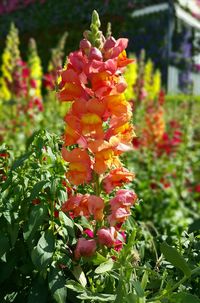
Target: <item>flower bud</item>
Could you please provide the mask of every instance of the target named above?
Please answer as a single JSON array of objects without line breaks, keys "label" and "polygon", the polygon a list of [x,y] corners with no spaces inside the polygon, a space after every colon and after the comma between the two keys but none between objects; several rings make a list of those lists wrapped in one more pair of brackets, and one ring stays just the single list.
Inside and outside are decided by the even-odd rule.
[{"label": "flower bud", "polygon": [[112,36],[107,39],[106,40],[104,44],[104,48],[103,46],[104,50],[106,50],[110,49],[114,47],[116,43],[116,41]]},{"label": "flower bud", "polygon": [[88,240],[84,238],[79,238],[74,252],[75,258],[76,259],[80,259],[82,257],[90,257],[95,253],[96,249],[96,241],[94,240]]},{"label": "flower bud", "polygon": [[115,241],[117,234],[117,233],[114,227],[109,227],[111,228],[102,228],[99,230],[98,230],[97,234],[99,243],[108,247],[112,247]]},{"label": "flower bud", "polygon": [[80,49],[84,52],[82,53],[88,54],[91,48],[91,43],[86,39],[82,39],[80,42],[79,48],[80,46]]},{"label": "flower bud", "polygon": [[92,47],[89,54],[88,58],[91,60],[95,60],[102,61],[103,58],[102,55],[101,51],[97,48],[96,47]]}]

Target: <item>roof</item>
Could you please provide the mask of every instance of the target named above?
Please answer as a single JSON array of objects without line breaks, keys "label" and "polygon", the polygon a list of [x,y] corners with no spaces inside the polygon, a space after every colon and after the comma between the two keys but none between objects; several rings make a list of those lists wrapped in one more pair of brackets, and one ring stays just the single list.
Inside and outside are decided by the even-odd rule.
[{"label": "roof", "polygon": [[[181,20],[186,24],[196,29],[196,30],[200,30],[200,0],[178,0],[174,5],[173,4],[176,17]],[[135,18],[147,15],[158,13],[169,10],[170,6],[168,2],[164,2],[159,4],[146,6],[146,7],[133,11],[134,12],[130,15],[134,18]],[[193,10],[196,9],[195,11]]]}]

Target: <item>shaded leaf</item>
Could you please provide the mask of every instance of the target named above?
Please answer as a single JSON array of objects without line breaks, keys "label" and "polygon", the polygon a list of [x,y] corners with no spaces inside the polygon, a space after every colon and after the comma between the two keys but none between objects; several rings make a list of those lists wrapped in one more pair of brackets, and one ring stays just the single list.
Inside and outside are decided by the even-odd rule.
[{"label": "shaded leaf", "polygon": [[53,297],[57,303],[64,303],[66,302],[67,294],[66,282],[64,274],[61,269],[59,269],[55,267],[51,267],[48,278],[49,283],[49,287]]},{"label": "shaded leaf", "polygon": [[173,294],[171,297],[171,301],[169,302],[176,303],[200,303],[200,299],[193,295],[189,293],[183,292],[179,292],[181,293]]},{"label": "shaded leaf", "polygon": [[43,232],[41,237],[38,242],[37,246],[33,248],[31,255],[32,260],[35,266],[41,270],[47,267],[50,263],[52,259],[54,251],[55,241],[55,239],[52,230],[45,230],[47,231]]},{"label": "shaded leaf", "polygon": [[185,275],[189,277],[191,275],[191,271],[189,267],[184,258],[180,255],[176,249],[170,246],[165,242],[164,241],[161,245],[161,251],[167,260],[168,261],[174,266],[177,268],[179,268],[184,274]]},{"label": "shaded leaf", "polygon": [[48,213],[48,211],[47,206],[41,203],[41,204],[33,206],[32,210],[31,211],[29,219],[24,228],[24,234],[23,232],[24,238],[26,240],[33,237],[36,231],[38,231],[39,226],[42,224]]}]

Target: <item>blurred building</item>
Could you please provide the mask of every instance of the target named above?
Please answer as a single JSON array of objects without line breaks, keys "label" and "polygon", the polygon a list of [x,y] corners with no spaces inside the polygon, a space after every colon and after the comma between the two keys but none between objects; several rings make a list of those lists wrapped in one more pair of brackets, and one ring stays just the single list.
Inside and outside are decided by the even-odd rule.
[{"label": "blurred building", "polygon": [[[190,93],[192,92],[197,95],[200,95],[200,17],[200,0],[169,0],[167,1],[160,1],[160,3],[148,5],[139,9],[134,10],[132,14],[133,20],[133,24],[139,24],[139,29],[138,34],[142,41],[143,46],[147,51],[148,56],[152,57],[157,66],[160,67],[163,73],[164,82],[165,82],[169,93]],[[154,48],[152,55],[148,51],[152,47]],[[142,44],[138,47],[141,48]]]},{"label": "blurred building", "polygon": [[30,37],[35,38],[38,46],[38,51],[43,63],[44,71],[47,66],[50,56],[50,49],[55,47],[60,38],[65,31],[68,31],[68,37],[66,45],[66,54],[78,47],[83,31],[88,28],[92,12],[95,8],[99,13],[104,31],[106,30],[107,23],[111,20],[113,35],[116,37],[125,36],[129,38],[129,44],[128,51],[139,55],[142,49],[145,49],[147,57],[152,59],[157,67],[162,71],[163,78],[163,82],[170,93],[189,92],[192,88],[195,94],[200,94],[199,76],[198,71],[200,72],[200,0],[86,0],[75,0],[71,1],[65,0],[0,0],[0,51],[1,53],[5,45],[5,39],[12,21],[19,28],[22,56],[26,57],[28,41]]}]

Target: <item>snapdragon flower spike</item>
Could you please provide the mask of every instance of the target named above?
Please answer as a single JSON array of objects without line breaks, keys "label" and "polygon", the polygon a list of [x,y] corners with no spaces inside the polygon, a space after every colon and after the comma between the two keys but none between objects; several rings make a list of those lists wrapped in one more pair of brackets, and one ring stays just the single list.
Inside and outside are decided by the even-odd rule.
[{"label": "snapdragon flower spike", "polygon": [[[105,201],[100,196],[101,190],[108,194],[124,184],[133,181],[134,174],[125,169],[120,160],[120,155],[126,151],[132,149],[132,140],[135,132],[131,123],[132,117],[132,109],[124,94],[127,85],[123,75],[126,66],[134,60],[127,58],[125,50],[129,39],[120,39],[116,40],[111,36],[105,38],[99,30],[100,22],[97,13],[94,12],[92,20],[91,31],[84,32],[84,38],[81,42],[78,50],[69,54],[66,66],[60,73],[60,79],[58,93],[58,97],[61,102],[70,102],[71,106],[64,119],[66,126],[64,136],[64,145],[62,149],[62,155],[68,166],[66,177],[71,184],[77,186],[77,193],[71,196],[62,206],[62,210],[74,218],[85,216],[94,228],[94,240],[86,240],[88,235],[84,233],[83,237],[78,240],[75,252],[75,259],[86,256],[90,256],[98,246],[114,247],[116,241],[120,241],[117,237],[117,232],[114,226],[123,223],[130,214],[130,207],[135,203],[136,195],[130,191],[122,193],[118,191],[115,198],[108,202],[109,199],[105,199],[108,207],[105,207]],[[91,195],[79,193],[79,185],[86,185],[92,188]],[[116,201],[117,208],[112,205]],[[101,222],[105,225],[101,229]],[[89,251],[84,249],[88,246]],[[110,214],[108,209],[110,206]]]}]

